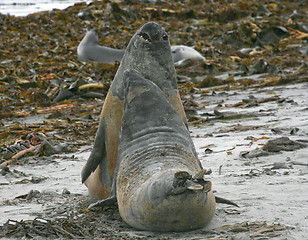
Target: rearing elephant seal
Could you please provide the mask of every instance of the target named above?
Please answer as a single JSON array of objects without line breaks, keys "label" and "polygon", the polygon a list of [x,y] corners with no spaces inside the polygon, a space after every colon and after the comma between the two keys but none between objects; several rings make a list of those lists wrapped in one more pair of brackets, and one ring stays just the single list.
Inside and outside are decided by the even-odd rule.
[{"label": "rearing elephant seal", "polygon": [[100,122],[91,154],[87,162],[82,171],[82,182],[86,184],[92,197],[99,199],[103,199],[109,196],[113,180],[114,171],[116,166],[119,133],[124,109],[124,91],[123,74],[126,69],[135,69],[148,79],[156,84],[164,93],[184,122],[187,123],[186,117],[178,91],[174,66],[172,59],[170,45],[168,36],[162,27],[158,24],[150,21],[140,28],[131,39],[126,49],[122,60],[106,98],[102,110]]},{"label": "rearing elephant seal", "polygon": [[216,205],[214,196],[211,190],[211,183],[203,178],[204,171],[197,156],[187,128],[178,114],[160,89],[152,82],[145,79],[136,70],[128,70],[124,72],[125,92],[125,108],[122,122],[118,154],[117,188],[116,193],[120,215],[126,223],[137,229],[162,232],[169,231],[186,231],[204,227],[214,216]]}]

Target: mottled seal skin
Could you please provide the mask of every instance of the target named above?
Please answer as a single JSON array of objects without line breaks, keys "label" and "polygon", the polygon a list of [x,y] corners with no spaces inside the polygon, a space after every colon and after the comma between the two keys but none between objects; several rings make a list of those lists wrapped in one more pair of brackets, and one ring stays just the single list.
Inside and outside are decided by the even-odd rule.
[{"label": "mottled seal skin", "polygon": [[121,124],[124,108],[124,91],[123,74],[126,69],[135,69],[148,79],[156,84],[164,93],[183,121],[187,123],[186,117],[177,87],[176,77],[168,36],[162,27],[159,24],[152,22],[147,23],[138,30],[129,42],[122,60],[105,100],[102,111],[99,126],[97,131],[93,149],[87,162],[82,171],[82,181],[88,188],[91,196],[98,199],[104,199],[110,195],[117,158],[118,142]]},{"label": "mottled seal skin", "polygon": [[211,190],[211,183],[203,178],[204,173],[192,142],[187,128],[178,114],[159,87],[152,82],[143,78],[136,70],[126,70],[124,76],[125,88],[125,109],[121,129],[118,154],[117,188],[116,193],[120,215],[126,223],[135,228],[143,230],[166,232],[167,231],[186,231],[201,228],[210,222],[214,215],[216,206],[215,198]]}]

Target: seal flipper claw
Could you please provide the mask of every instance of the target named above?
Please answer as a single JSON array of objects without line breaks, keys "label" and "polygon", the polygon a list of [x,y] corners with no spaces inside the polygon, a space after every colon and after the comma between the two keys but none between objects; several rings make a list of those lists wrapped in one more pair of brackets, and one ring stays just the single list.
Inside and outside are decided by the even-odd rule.
[{"label": "seal flipper claw", "polygon": [[205,169],[201,169],[193,178],[192,176],[192,181],[200,185],[201,187],[202,185],[202,189],[199,190],[203,190],[205,192],[209,192],[212,188],[212,183],[204,178],[204,175],[208,174],[208,171]]},{"label": "seal flipper claw", "polygon": [[237,204],[227,199],[215,196],[216,203],[219,203],[231,205],[238,207],[239,207]]},{"label": "seal flipper claw", "polygon": [[174,195],[182,193],[188,189],[188,190],[209,192],[211,190],[212,186],[211,182],[209,181],[204,180],[203,176],[206,171],[205,169],[201,169],[193,178],[188,172],[184,171],[179,171],[174,174],[174,178],[172,188],[173,186],[172,193]]},{"label": "seal flipper claw", "polygon": [[112,196],[106,199],[101,200],[89,205],[88,209],[89,208],[90,209],[96,207],[102,207],[113,206],[117,204],[117,200],[116,196]]},{"label": "seal flipper claw", "polygon": [[203,190],[203,186],[199,184],[195,183],[191,181],[189,181],[189,185],[191,186],[187,186],[187,189],[195,191],[202,191]]},{"label": "seal flipper claw", "polygon": [[210,181],[206,181],[202,184],[203,186],[203,190],[204,192],[208,192],[211,191],[212,187],[212,183]]},{"label": "seal flipper claw", "polygon": [[193,179],[192,178],[192,177],[188,172],[184,171],[179,171],[175,173],[174,176],[172,187],[172,193],[173,195],[180,194],[187,190],[187,183],[186,185],[187,180]]},{"label": "seal flipper claw", "polygon": [[205,174],[207,171],[206,169],[202,169],[192,178],[195,180],[203,180],[203,178]]}]

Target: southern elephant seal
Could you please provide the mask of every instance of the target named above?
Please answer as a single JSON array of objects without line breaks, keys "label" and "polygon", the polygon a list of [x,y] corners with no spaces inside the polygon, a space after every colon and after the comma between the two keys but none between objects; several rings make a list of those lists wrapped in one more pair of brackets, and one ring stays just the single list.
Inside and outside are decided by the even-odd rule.
[{"label": "southern elephant seal", "polygon": [[211,182],[204,180],[205,171],[202,167],[197,155],[188,130],[184,123],[159,87],[151,81],[145,79],[136,70],[126,70],[124,74],[125,92],[125,108],[122,121],[118,152],[117,181],[116,195],[120,214],[124,221],[131,226],[137,229],[162,232],[169,231],[186,231],[201,228],[210,222],[214,215],[216,207],[215,198],[211,190]]},{"label": "southern elephant seal", "polygon": [[120,50],[107,47],[106,47],[99,45],[97,33],[93,30],[89,30],[79,44],[77,48],[77,54],[78,58],[81,62],[85,62],[92,61],[101,62],[111,64],[115,62],[120,62],[123,57],[124,53],[124,50]]},{"label": "southern elephant seal", "polygon": [[187,123],[186,117],[177,87],[176,77],[168,36],[162,27],[158,24],[150,21],[140,28],[131,39],[127,47],[124,55],[105,100],[102,111],[99,126],[97,131],[93,149],[87,162],[82,171],[82,181],[88,188],[91,196],[98,199],[103,199],[109,196],[113,180],[114,171],[116,166],[119,133],[124,109],[124,91],[123,74],[126,69],[135,69],[148,79],[156,84],[164,93],[184,122]]},{"label": "southern elephant seal", "polygon": [[[115,62],[120,62],[124,54],[125,50],[106,47],[99,44],[98,39],[97,33],[93,30],[89,30],[84,37],[78,46],[77,51],[77,56],[81,62],[86,62],[90,61],[106,63],[111,64]],[[171,47],[171,52],[173,63],[177,66],[181,65],[184,61],[189,60],[194,60],[201,61],[205,62],[205,58],[197,51],[193,48],[188,46],[182,45],[175,45]]]},{"label": "southern elephant seal", "polygon": [[205,57],[204,57],[197,51],[194,48],[183,45],[177,45],[172,47],[171,46],[172,55],[175,66],[179,66],[183,64],[186,60],[194,60],[204,62],[206,61]]}]

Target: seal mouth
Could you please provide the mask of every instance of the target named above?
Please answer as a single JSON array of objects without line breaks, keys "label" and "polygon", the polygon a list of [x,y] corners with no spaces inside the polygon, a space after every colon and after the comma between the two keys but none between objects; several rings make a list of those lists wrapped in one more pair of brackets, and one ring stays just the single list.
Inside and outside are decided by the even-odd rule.
[{"label": "seal mouth", "polygon": [[152,42],[152,40],[148,34],[144,32],[140,32],[138,35],[143,39],[146,41],[144,42]]}]

